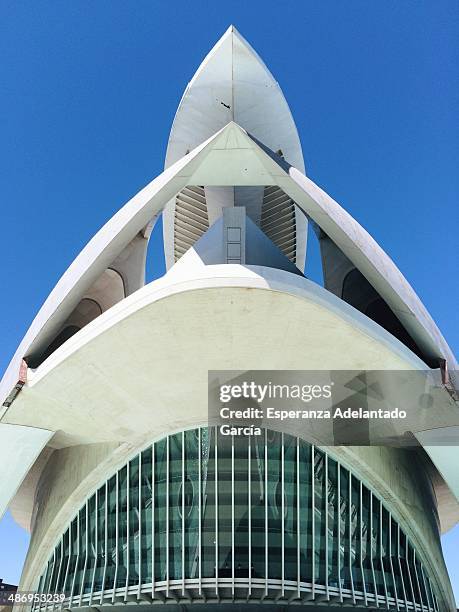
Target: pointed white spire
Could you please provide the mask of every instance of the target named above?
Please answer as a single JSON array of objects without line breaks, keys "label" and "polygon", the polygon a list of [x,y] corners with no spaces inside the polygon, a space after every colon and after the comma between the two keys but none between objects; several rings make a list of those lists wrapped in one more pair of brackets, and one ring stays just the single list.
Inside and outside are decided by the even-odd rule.
[{"label": "pointed white spire", "polygon": [[171,131],[166,158],[166,168],[231,121],[235,121],[271,149],[275,151],[280,151],[288,162],[304,172],[304,165],[300,141],[289,107],[278,84],[260,57],[234,26],[230,26],[205,58],[187,87],[178,108]]}]

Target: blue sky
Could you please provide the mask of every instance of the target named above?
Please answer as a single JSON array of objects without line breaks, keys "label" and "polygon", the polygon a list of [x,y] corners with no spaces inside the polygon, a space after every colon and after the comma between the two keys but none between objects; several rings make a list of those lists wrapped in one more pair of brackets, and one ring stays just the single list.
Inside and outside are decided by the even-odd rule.
[{"label": "blue sky", "polygon": [[[393,258],[421,297],[455,351],[459,352],[457,257],[459,174],[459,79],[459,3],[452,1],[348,0],[219,2],[118,0],[38,1],[2,0],[0,7],[0,225],[2,233],[0,324],[0,372],[5,368],[28,324],[62,273],[97,229],[130,197],[161,171],[170,126],[183,89],[206,53],[232,22],[267,62],[288,99],[301,136],[308,175],[353,214]],[[0,577],[17,583],[28,540],[7,514],[0,524]],[[459,528],[444,537],[444,549],[459,600]],[[156,231],[149,254],[149,279],[162,273],[160,232]]]}]

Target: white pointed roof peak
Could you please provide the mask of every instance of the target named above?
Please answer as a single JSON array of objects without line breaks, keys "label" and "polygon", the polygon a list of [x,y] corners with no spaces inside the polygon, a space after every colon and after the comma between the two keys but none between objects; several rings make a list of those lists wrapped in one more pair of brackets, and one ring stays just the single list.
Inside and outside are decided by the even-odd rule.
[{"label": "white pointed roof peak", "polygon": [[296,127],[287,102],[277,82],[263,61],[232,23],[207,55],[186,88],[176,114],[170,135],[166,157],[166,168],[226,125],[229,121],[234,121],[271,149],[275,151],[282,150],[285,160],[302,171],[305,171],[301,146]]}]

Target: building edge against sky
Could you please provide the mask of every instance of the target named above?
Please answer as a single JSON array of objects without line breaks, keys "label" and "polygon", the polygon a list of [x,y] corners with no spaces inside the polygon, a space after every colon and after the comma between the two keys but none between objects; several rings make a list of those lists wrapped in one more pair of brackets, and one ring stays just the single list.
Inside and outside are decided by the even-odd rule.
[{"label": "building edge against sky", "polygon": [[[373,370],[441,369],[444,376],[458,368],[455,358],[424,306],[388,256],[350,215],[305,176],[301,146],[293,118],[279,85],[251,47],[232,26],[207,56],[183,94],[171,131],[164,172],[131,199],[90,241],[57,284],[27,332],[2,381],[1,429],[10,466],[0,498],[2,512],[9,506],[17,522],[33,532],[20,588],[68,594],[63,607],[143,603],[196,605],[242,603],[377,606],[422,610],[454,610],[451,588],[441,552],[439,534],[458,522],[459,485],[452,454],[457,431],[441,431],[451,439],[451,447],[435,446],[437,432],[425,431],[418,437],[422,447],[416,451],[382,447],[317,448],[305,440],[267,430],[261,443],[243,439],[229,447],[213,428],[206,427],[208,370],[311,370],[320,369]],[[163,213],[167,275],[145,286],[145,258],[151,229]],[[320,243],[324,275],[324,288],[303,277],[308,222],[312,224]]]}]

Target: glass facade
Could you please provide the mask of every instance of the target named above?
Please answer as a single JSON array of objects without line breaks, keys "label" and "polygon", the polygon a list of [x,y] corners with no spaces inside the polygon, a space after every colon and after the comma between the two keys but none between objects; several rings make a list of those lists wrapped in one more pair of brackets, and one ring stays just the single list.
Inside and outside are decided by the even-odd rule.
[{"label": "glass facade", "polygon": [[412,544],[381,500],[347,469],[320,449],[292,436],[268,430],[255,437],[222,436],[216,428],[199,428],[171,435],[155,443],[133,458],[90,496],[63,533],[39,580],[40,593],[66,593],[65,607],[154,600],[166,601],[316,601],[374,607],[382,606],[438,612],[438,603],[431,581]]}]

